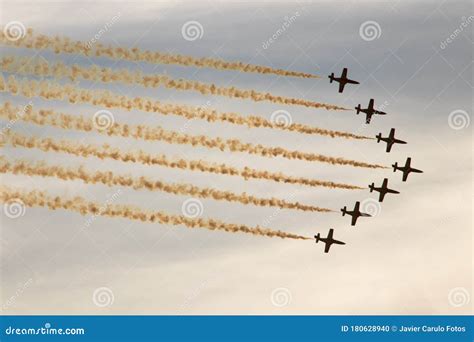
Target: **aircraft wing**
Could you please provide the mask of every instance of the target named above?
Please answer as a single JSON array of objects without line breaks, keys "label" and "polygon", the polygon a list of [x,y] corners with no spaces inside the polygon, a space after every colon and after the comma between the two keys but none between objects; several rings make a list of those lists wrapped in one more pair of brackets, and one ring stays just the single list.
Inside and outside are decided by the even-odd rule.
[{"label": "aircraft wing", "polygon": [[373,110],[374,108],[374,99],[370,99],[368,107],[369,110]]},{"label": "aircraft wing", "polygon": [[407,170],[403,172],[403,176],[402,181],[406,181],[409,174],[409,171]]},{"label": "aircraft wing", "polygon": [[385,188],[385,190],[388,186],[388,179],[386,178],[385,177],[382,184],[382,188]]},{"label": "aircraft wing", "polygon": [[386,152],[390,152],[393,145],[393,143],[394,142],[390,141],[388,142],[387,143]]},{"label": "aircraft wing", "polygon": [[360,202],[357,201],[355,204],[354,208],[354,212],[358,212],[360,209]]},{"label": "aircraft wing", "polygon": [[332,240],[333,236],[333,231],[335,231],[331,228],[329,231],[329,232],[326,238],[330,240]]},{"label": "aircraft wing", "polygon": [[366,124],[370,124],[371,119],[372,115],[368,113],[366,115]]},{"label": "aircraft wing", "polygon": [[356,224],[358,217],[357,215],[353,215],[352,217],[351,224],[353,226]]},{"label": "aircraft wing", "polygon": [[381,191],[379,195],[379,202],[383,202],[383,200],[385,196],[386,192],[382,191]]},{"label": "aircraft wing", "polygon": [[332,244],[331,242],[327,242],[325,246],[324,253],[328,253]]},{"label": "aircraft wing", "polygon": [[341,80],[339,83],[339,93],[342,93],[344,89],[345,84],[346,84],[345,82]]},{"label": "aircraft wing", "polygon": [[393,140],[395,137],[395,130],[393,127],[390,131],[389,137]]},{"label": "aircraft wing", "polygon": [[343,68],[343,70],[341,76],[342,79],[346,79],[347,77],[347,68]]}]

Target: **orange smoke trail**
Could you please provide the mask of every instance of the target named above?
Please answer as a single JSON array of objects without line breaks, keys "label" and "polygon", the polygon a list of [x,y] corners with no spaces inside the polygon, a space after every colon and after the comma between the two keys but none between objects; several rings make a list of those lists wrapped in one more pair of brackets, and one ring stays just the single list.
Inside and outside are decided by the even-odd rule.
[{"label": "orange smoke trail", "polygon": [[194,119],[198,119],[205,120],[209,122],[224,122],[233,124],[246,126],[250,128],[269,128],[290,131],[307,134],[315,134],[324,136],[363,140],[372,138],[351,133],[329,130],[296,123],[288,125],[282,124],[256,116],[242,116],[236,113],[218,113],[217,111],[204,108],[173,104],[164,104],[158,101],[140,97],[132,98],[115,94],[109,91],[103,90],[89,90],[76,87],[73,85],[63,85],[54,82],[27,80],[19,80],[12,75],[6,80],[0,74],[0,91],[9,91],[15,94],[21,94],[27,97],[32,97],[37,96],[53,100],[67,100],[71,103],[86,103],[111,108],[118,108],[130,111],[132,109],[164,115],[175,115],[183,117],[189,120]]},{"label": "orange smoke trail", "polygon": [[25,57],[3,57],[0,64],[2,71],[22,75],[34,75],[44,77],[53,77],[58,80],[64,78],[74,81],[81,79],[97,82],[119,82],[127,84],[137,84],[147,87],[156,88],[162,86],[170,89],[190,91],[196,91],[204,95],[211,94],[233,98],[250,99],[256,102],[267,101],[278,104],[289,105],[298,105],[310,108],[323,108],[329,110],[342,110],[345,108],[334,105],[299,99],[273,95],[269,93],[263,93],[253,90],[243,90],[232,87],[221,87],[214,84],[208,84],[196,81],[179,79],[173,79],[165,75],[144,75],[139,71],[132,72],[126,69],[119,70],[115,71],[109,68],[93,66],[89,67],[82,67],[76,64],[71,66],[68,66],[61,62],[51,64],[45,60],[33,59]]},{"label": "orange smoke trail", "polygon": [[[204,135],[194,136],[173,131],[166,130],[158,126],[153,128],[141,125],[134,126],[115,123],[106,130],[99,130],[102,134],[114,135],[154,141],[164,141],[171,144],[185,144],[195,146],[202,146],[207,148],[218,149],[222,151],[243,152],[250,154],[256,154],[265,157],[282,157],[288,159],[295,159],[313,162],[319,162],[328,163],[334,165],[347,165],[356,167],[373,168],[384,168],[384,166],[347,159],[297,151],[290,151],[280,147],[267,147],[260,144],[255,145],[248,143],[244,143],[237,139],[210,138]],[[82,117],[77,118],[64,114],[58,115],[51,111],[43,111],[37,115],[33,114],[21,116],[23,120],[29,120],[38,124],[50,124],[65,129],[74,129],[78,130],[89,131],[93,129],[93,123]],[[8,103],[0,111],[4,117],[7,110],[8,111]],[[100,122],[96,122],[96,125],[100,126]],[[95,119],[100,120],[100,116]]]},{"label": "orange smoke trail", "polygon": [[128,205],[123,205],[105,204],[87,201],[81,197],[76,197],[69,199],[65,199],[59,196],[51,196],[45,192],[36,190],[28,191],[8,188],[10,187],[0,186],[0,201],[8,205],[9,201],[22,201],[25,206],[30,207],[41,207],[53,210],[63,209],[79,213],[82,215],[92,214],[93,215],[102,215],[112,217],[120,217],[144,222],[157,223],[176,226],[183,225],[189,228],[203,228],[211,230],[220,230],[235,233],[245,233],[262,236],[271,237],[278,237],[284,239],[308,240],[311,238],[295,234],[287,233],[282,231],[263,228],[259,226],[251,227],[241,224],[232,224],[213,219],[189,218],[179,215],[174,215],[168,214],[162,211],[152,211],[144,210]]},{"label": "orange smoke trail", "polygon": [[0,43],[12,46],[26,48],[32,48],[38,50],[51,50],[58,54],[61,53],[69,53],[80,54],[87,56],[105,57],[115,60],[124,60],[136,62],[146,62],[156,64],[171,64],[201,68],[211,68],[219,70],[231,70],[243,72],[266,74],[273,74],[281,76],[286,76],[306,78],[319,78],[316,75],[305,73],[272,68],[264,66],[255,65],[238,62],[228,62],[223,60],[210,58],[197,58],[175,54],[170,54],[132,48],[107,46],[97,43],[90,48],[87,46],[86,42],[78,41],[73,41],[65,37],[52,37],[44,35],[35,35],[32,29],[28,29],[26,35],[21,39],[14,41],[9,40],[3,31],[0,31]]},{"label": "orange smoke trail", "polygon": [[239,194],[227,191],[222,191],[211,188],[200,188],[190,184],[168,183],[160,181],[154,181],[145,177],[134,178],[129,176],[125,176],[115,175],[112,171],[104,172],[99,171],[95,172],[91,172],[84,169],[84,167],[70,168],[66,168],[59,166],[50,166],[45,163],[33,163],[25,161],[8,162],[5,158],[0,156],[0,173],[22,174],[31,176],[54,177],[64,180],[75,180],[80,179],[85,183],[92,184],[101,183],[108,186],[123,186],[130,187],[134,189],[146,189],[152,191],[161,191],[177,195],[188,195],[201,198],[211,198],[215,200],[222,200],[230,202],[238,202],[247,205],[278,207],[282,209],[292,209],[310,212],[335,212],[330,209],[289,202],[275,198],[258,198],[245,193]]},{"label": "orange smoke trail", "polygon": [[105,144],[101,146],[78,144],[72,141],[62,140],[58,141],[50,138],[44,139],[33,137],[26,137],[17,133],[8,132],[1,135],[2,139],[0,143],[5,144],[9,144],[15,147],[32,148],[39,149],[45,152],[61,152],[77,156],[86,157],[93,156],[100,159],[112,159],[118,161],[140,163],[146,165],[158,165],[164,167],[226,175],[237,176],[247,179],[262,179],[285,183],[303,185],[315,187],[325,187],[335,189],[361,190],[366,188],[348,184],[294,177],[287,176],[281,173],[274,173],[249,168],[239,169],[223,164],[209,163],[202,161],[179,159],[171,160],[165,155],[150,155],[141,150],[130,152],[124,152]]}]

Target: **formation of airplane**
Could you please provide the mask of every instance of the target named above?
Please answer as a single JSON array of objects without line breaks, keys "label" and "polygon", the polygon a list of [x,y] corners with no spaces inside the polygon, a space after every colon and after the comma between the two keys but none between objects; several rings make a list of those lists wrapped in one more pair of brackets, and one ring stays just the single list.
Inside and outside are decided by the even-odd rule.
[{"label": "formation of airplane", "polygon": [[[386,149],[387,154],[390,152],[394,144],[406,144],[408,142],[395,138],[395,129],[391,128],[389,135],[387,137],[383,137],[381,132],[376,135],[377,143],[384,142],[387,144]],[[341,207],[342,216],[349,215],[351,216],[351,226],[355,226],[359,217],[371,217],[371,215],[360,211],[360,202],[357,200],[353,210],[347,210],[347,206]],[[327,237],[321,237],[319,233],[314,236],[316,244],[321,241],[325,244],[324,253],[328,253],[333,244],[345,245],[345,242],[340,241],[333,238],[334,230],[331,228],[328,233]],[[378,201],[383,202],[386,194],[398,194],[401,192],[388,188],[388,178],[384,178],[381,187],[376,187],[374,183],[370,184],[369,187],[371,193],[374,191],[379,192]],[[386,112],[374,109],[374,99],[370,99],[369,103],[367,108],[361,108],[360,103],[355,109],[357,114],[362,112],[366,114],[366,124],[369,124],[373,115],[386,115]],[[403,173],[402,181],[405,182],[408,176],[411,172],[416,173],[422,173],[424,171],[411,167],[411,158],[408,157],[404,166],[398,166],[398,162],[392,165],[394,172],[399,171]],[[346,84],[358,84],[360,83],[347,77],[347,68],[344,68],[340,77],[334,77],[334,73],[328,76],[331,84],[334,80],[339,83],[339,93],[342,93]]]},{"label": "formation of airplane", "polygon": [[369,103],[367,108],[361,108],[361,106],[359,103],[357,107],[355,107],[357,116],[360,112],[362,112],[366,114],[366,124],[370,124],[371,119],[373,115],[377,114],[378,115],[386,115],[386,113],[385,112],[374,109],[374,99],[370,99]]},{"label": "formation of airplane", "polygon": [[324,243],[325,243],[324,253],[328,253],[332,244],[346,245],[345,244],[345,243],[341,241],[334,239],[333,240],[333,235],[334,229],[331,228],[328,233],[327,237],[325,238],[321,238],[319,233],[313,237],[315,237],[316,244],[317,243],[321,241]]},{"label": "formation of airplane", "polygon": [[360,203],[358,200],[355,204],[354,208],[352,211],[348,211],[345,205],[341,210],[342,214],[342,216],[345,216],[347,214],[351,216],[352,216],[351,223],[352,226],[355,226],[356,223],[358,218],[361,217],[371,217],[371,215],[367,213],[364,213],[360,211]]},{"label": "formation of airplane", "polygon": [[383,200],[386,194],[388,193],[395,194],[399,194],[399,192],[395,190],[388,188],[388,179],[386,178],[384,178],[383,182],[381,187],[375,187],[373,182],[371,185],[369,185],[370,192],[376,191],[379,192],[379,202],[383,202]]},{"label": "formation of airplane", "polygon": [[347,78],[347,73],[348,69],[346,68],[344,68],[340,77],[334,77],[334,73],[330,73],[332,74],[327,77],[330,79],[330,83],[333,83],[331,82],[335,81],[339,83],[339,93],[342,93],[346,84],[359,84],[359,82],[351,79]]},{"label": "formation of airplane", "polygon": [[387,143],[386,153],[387,151],[387,153],[391,151],[392,146],[396,143],[401,144],[408,144],[405,141],[398,139],[395,138],[395,130],[393,127],[390,131],[389,136],[387,137],[382,137],[382,133],[378,133],[380,134],[376,135],[377,141],[377,143],[380,143],[380,141],[383,141]]},{"label": "formation of airplane", "polygon": [[411,159],[412,158],[408,157],[404,166],[398,166],[398,165],[397,161],[396,163],[392,165],[393,169],[393,172],[396,172],[397,170],[402,171],[403,175],[402,180],[404,182],[406,181],[408,176],[411,172],[416,173],[423,173],[423,171],[418,169],[414,168],[411,167]]}]

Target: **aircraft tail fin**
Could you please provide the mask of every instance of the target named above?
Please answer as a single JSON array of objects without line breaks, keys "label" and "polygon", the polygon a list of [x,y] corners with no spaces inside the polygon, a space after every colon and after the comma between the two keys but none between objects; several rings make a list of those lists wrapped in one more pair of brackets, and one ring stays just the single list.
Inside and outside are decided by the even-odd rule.
[{"label": "aircraft tail fin", "polygon": [[334,80],[334,73],[330,73],[332,74],[328,76],[330,80],[330,82],[331,84]]},{"label": "aircraft tail fin", "polygon": [[360,103],[356,108],[355,106],[356,112],[356,114],[359,114],[361,109]]},{"label": "aircraft tail fin", "polygon": [[373,192],[374,190],[374,183],[373,183],[369,185],[370,192]]},{"label": "aircraft tail fin", "polygon": [[341,210],[342,214],[342,216],[346,216],[345,215],[347,211],[347,209],[345,205]]},{"label": "aircraft tail fin", "polygon": [[376,134],[377,142],[378,143],[381,141],[382,135],[380,132],[377,136]]},{"label": "aircraft tail fin", "polygon": [[316,242],[317,244],[320,240],[320,233],[318,233],[318,234],[314,236],[316,240]]},{"label": "aircraft tail fin", "polygon": [[398,167],[398,163],[397,162],[394,164],[392,164],[393,170],[393,172],[397,172],[396,171]]}]

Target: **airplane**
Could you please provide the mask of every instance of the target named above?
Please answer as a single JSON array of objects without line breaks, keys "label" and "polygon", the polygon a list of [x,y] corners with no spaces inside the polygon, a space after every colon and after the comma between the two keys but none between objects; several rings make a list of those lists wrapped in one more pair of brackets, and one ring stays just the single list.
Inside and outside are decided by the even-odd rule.
[{"label": "airplane", "polygon": [[345,205],[344,208],[341,209],[342,215],[343,216],[345,216],[345,214],[352,216],[351,224],[353,227],[356,223],[358,218],[361,217],[371,217],[371,215],[369,214],[360,212],[359,207],[360,209],[360,203],[358,200],[355,204],[354,210],[352,211],[347,211],[347,209]]},{"label": "airplane", "polygon": [[333,234],[334,230],[331,228],[326,238],[321,238],[319,232],[318,234],[314,236],[316,240],[316,244],[317,243],[320,241],[324,242],[325,244],[325,246],[324,253],[328,253],[331,246],[333,244],[345,245],[345,243],[341,241],[333,239]]},{"label": "airplane", "polygon": [[380,193],[379,196],[379,202],[383,202],[383,200],[386,194],[389,193],[395,194],[399,194],[399,192],[395,190],[391,189],[388,188],[388,179],[386,178],[384,178],[383,183],[381,187],[375,187],[373,182],[371,185],[369,185],[370,192],[373,192],[374,190]]},{"label": "airplane", "polygon": [[366,113],[366,124],[369,124],[371,120],[372,116],[372,115],[376,114],[381,115],[386,115],[386,113],[382,111],[375,110],[374,107],[374,99],[370,99],[369,103],[368,108],[365,109],[361,108],[361,106],[359,103],[357,107],[355,107],[357,116],[360,112],[362,112]]},{"label": "airplane", "polygon": [[382,137],[382,133],[378,133],[380,134],[376,135],[377,141],[378,144],[381,141],[383,141],[387,143],[386,153],[390,152],[392,147],[394,143],[402,144],[406,144],[407,142],[400,140],[395,138],[395,130],[396,129],[392,128],[388,137]]},{"label": "airplane", "polygon": [[396,163],[392,165],[393,169],[393,172],[397,172],[395,171],[399,170],[403,172],[403,177],[402,179],[404,183],[406,181],[408,176],[411,172],[418,173],[423,173],[423,171],[411,167],[411,159],[409,156],[406,161],[405,166],[398,166],[398,165],[397,161]]},{"label": "airplane", "polygon": [[359,82],[347,78],[347,68],[344,68],[342,72],[341,77],[337,78],[338,77],[334,77],[334,73],[330,73],[332,74],[327,77],[330,79],[330,83],[333,83],[331,82],[335,81],[339,83],[339,93],[342,93],[346,84],[348,83],[351,84],[359,84]]}]

